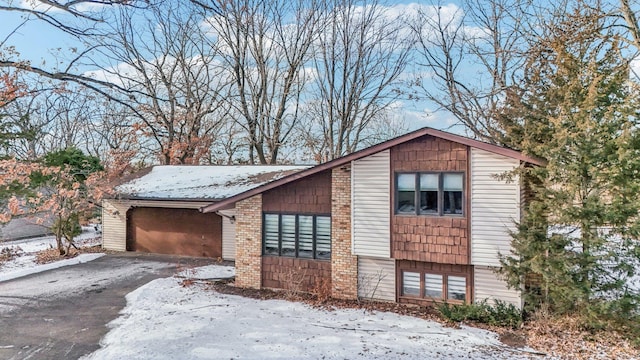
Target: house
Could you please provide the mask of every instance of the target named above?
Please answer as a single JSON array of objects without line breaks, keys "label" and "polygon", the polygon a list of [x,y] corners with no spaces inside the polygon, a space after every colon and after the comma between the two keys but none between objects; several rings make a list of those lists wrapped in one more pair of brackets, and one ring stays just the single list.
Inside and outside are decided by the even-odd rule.
[{"label": "house", "polygon": [[543,165],[541,160],[528,157],[516,151],[429,128],[424,128],[351,154],[242,191],[201,208],[203,215],[229,210],[235,217],[235,245],[236,285],[251,288],[293,288],[309,290],[326,284],[335,298],[354,299],[358,296],[405,303],[425,304],[433,301],[464,302],[497,299],[521,306],[520,294],[506,285],[493,271],[499,264],[499,254],[510,253],[510,232],[520,215],[523,192],[518,181],[506,182],[494,176],[526,164]]},{"label": "house", "polygon": [[125,179],[116,187],[114,197],[103,200],[102,215],[103,248],[110,250],[158,253],[217,258],[233,261],[235,254],[234,210],[201,213],[198,209],[213,202],[225,199],[261,185],[307,168],[303,166],[153,166],[137,173],[131,178]]}]

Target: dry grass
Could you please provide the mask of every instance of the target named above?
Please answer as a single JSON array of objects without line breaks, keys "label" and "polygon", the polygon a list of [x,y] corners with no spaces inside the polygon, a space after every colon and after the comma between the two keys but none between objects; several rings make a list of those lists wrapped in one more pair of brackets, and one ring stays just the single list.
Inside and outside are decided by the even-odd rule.
[{"label": "dry grass", "polygon": [[35,262],[38,264],[45,264],[61,260],[72,258],[77,256],[82,253],[98,253],[103,251],[100,245],[93,246],[81,247],[77,249],[71,248],[69,254],[65,255],[60,255],[58,248],[53,248],[40,251],[35,254]]}]

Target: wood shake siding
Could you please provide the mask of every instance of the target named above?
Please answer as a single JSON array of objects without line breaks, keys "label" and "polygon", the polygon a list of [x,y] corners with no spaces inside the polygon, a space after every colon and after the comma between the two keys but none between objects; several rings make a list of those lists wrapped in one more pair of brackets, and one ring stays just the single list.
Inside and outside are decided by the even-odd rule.
[{"label": "wood shake siding", "polygon": [[262,286],[268,288],[275,288],[309,292],[322,285],[322,281],[329,285],[331,278],[331,263],[328,261],[321,261],[308,259],[272,256],[263,256],[262,261]]},{"label": "wood shake siding", "polygon": [[391,249],[393,258],[403,260],[411,260],[437,263],[458,264],[465,265],[470,263],[469,244],[469,215],[468,146],[461,144],[429,136],[425,136],[391,148],[391,183],[395,184],[395,174],[399,172],[427,172],[431,171],[446,172],[465,172],[463,202],[464,216],[397,215],[393,212],[395,208],[395,185],[391,186]]},{"label": "wood shake siding", "polygon": [[315,214],[331,214],[331,171],[328,170],[270,190],[263,193],[263,206],[262,208],[264,212],[281,213]]}]

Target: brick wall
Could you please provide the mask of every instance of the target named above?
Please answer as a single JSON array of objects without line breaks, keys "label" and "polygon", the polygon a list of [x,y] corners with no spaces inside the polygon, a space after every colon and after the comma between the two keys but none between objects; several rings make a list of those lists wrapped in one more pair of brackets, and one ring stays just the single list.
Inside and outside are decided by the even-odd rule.
[{"label": "brick wall", "polygon": [[333,298],[350,299],[357,299],[357,257],[351,254],[351,178],[350,165],[332,169],[331,195],[332,193],[331,203],[332,225],[331,233],[332,247],[331,257],[332,291]]},{"label": "brick wall", "polygon": [[276,188],[263,193],[263,211],[268,212],[284,213],[315,214],[329,214],[331,211],[331,170],[322,172]]},{"label": "brick wall", "polygon": [[264,256],[262,259],[262,286],[269,288],[276,288],[310,292],[317,286],[321,286],[320,281],[324,279],[329,283],[331,280],[331,262],[309,259],[272,256]]},{"label": "brick wall", "polygon": [[236,257],[235,261],[236,267],[236,285],[240,287],[254,288],[258,289],[261,287],[262,221],[262,195],[260,194],[236,203]]},{"label": "brick wall", "polygon": [[[391,249],[393,258],[407,260],[456,264],[470,264],[469,247],[469,240],[468,201],[469,197],[468,164],[468,150],[467,146],[435,137],[427,136],[394,147],[390,150],[392,177],[397,172],[454,171],[465,172],[464,212],[465,216],[429,216],[393,215],[391,223],[392,238]],[[395,190],[392,190],[392,210],[395,206]]]}]

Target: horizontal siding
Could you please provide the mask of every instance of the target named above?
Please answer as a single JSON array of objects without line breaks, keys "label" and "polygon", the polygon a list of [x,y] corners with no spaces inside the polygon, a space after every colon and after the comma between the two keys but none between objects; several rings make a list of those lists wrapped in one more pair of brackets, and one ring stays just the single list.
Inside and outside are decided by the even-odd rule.
[{"label": "horizontal siding", "polygon": [[511,247],[511,237],[508,232],[516,227],[512,221],[520,219],[520,187],[517,179],[510,183],[496,179],[494,175],[500,175],[515,168],[520,164],[517,160],[478,149],[472,147],[471,152],[471,259],[472,265],[499,266],[499,254],[509,254]]},{"label": "horizontal siding", "polygon": [[236,231],[235,230],[235,221],[232,221],[229,217],[235,216],[235,209],[231,210],[227,210],[219,211],[222,215],[222,255],[224,260],[235,260],[235,253],[236,249],[235,244],[236,239],[235,238]]},{"label": "horizontal siding", "polygon": [[370,258],[358,256],[358,296],[362,298],[389,301],[396,301],[395,270],[395,260],[391,259]]},{"label": "horizontal siding", "polygon": [[103,199],[102,216],[102,245],[104,249],[116,251],[126,251],[126,213],[130,206],[128,201],[115,200],[111,199]]},{"label": "horizontal siding", "polygon": [[478,266],[474,266],[474,301],[479,302],[486,299],[490,301],[490,303],[494,300],[500,300],[514,305],[521,309],[522,304],[520,292],[513,289],[508,289],[506,284],[503,280],[499,279],[493,268]]},{"label": "horizontal siding", "polygon": [[353,199],[352,216],[353,251],[355,255],[390,258],[390,150],[385,151],[354,161],[352,167],[352,195]]}]

